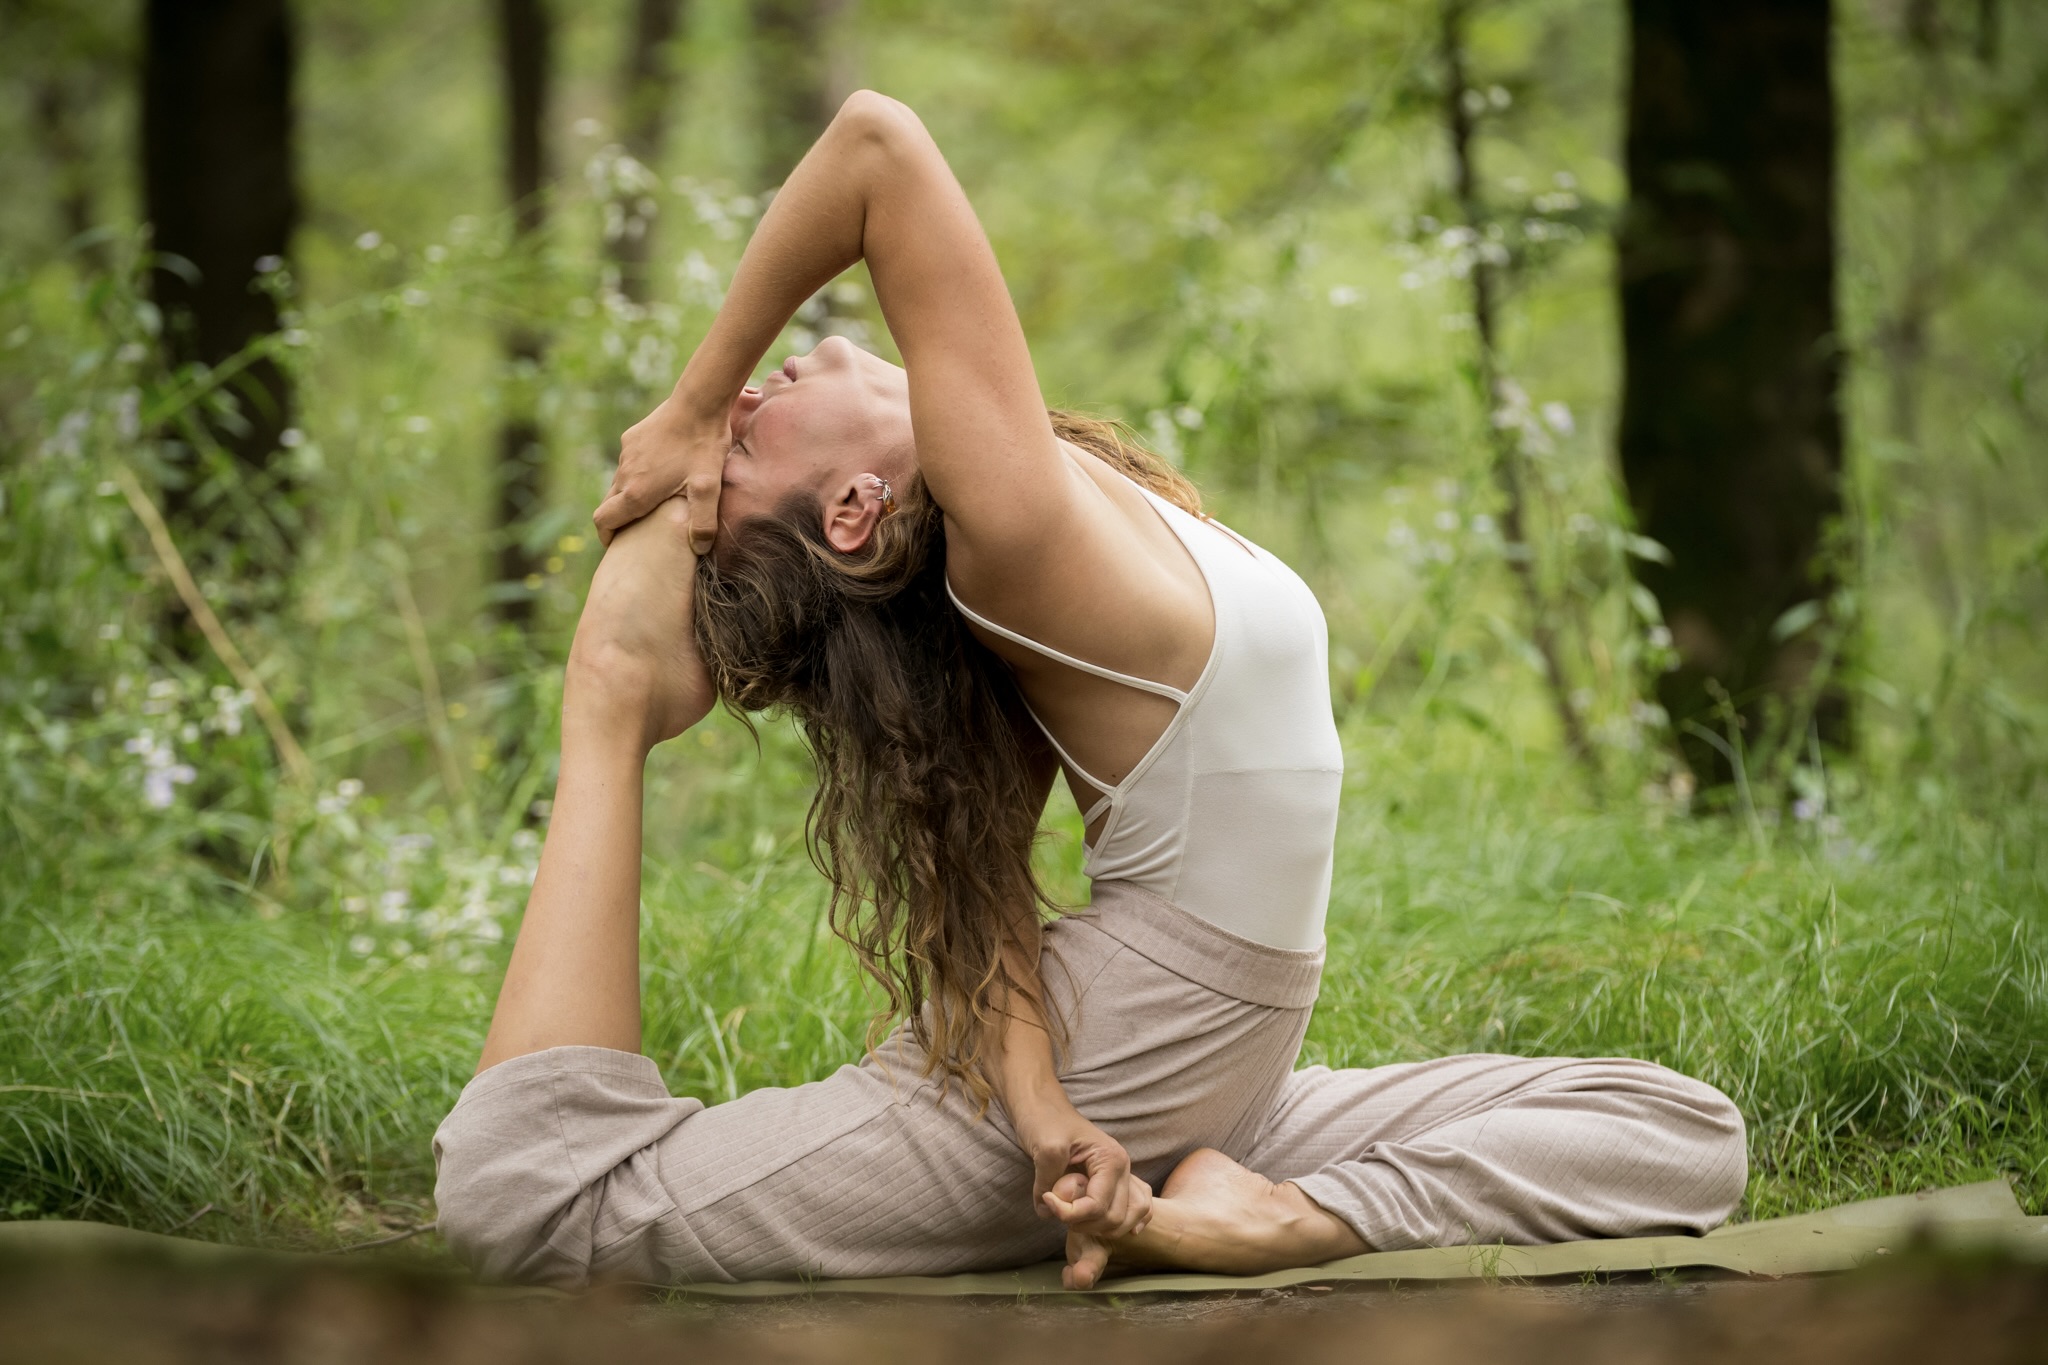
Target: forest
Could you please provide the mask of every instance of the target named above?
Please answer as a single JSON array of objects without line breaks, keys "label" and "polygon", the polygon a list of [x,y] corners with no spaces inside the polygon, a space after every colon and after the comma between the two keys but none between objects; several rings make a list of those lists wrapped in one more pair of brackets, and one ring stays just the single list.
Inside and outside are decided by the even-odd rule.
[{"label": "forest", "polygon": [[[2048,219],[2048,8],[2001,0],[1253,0],[1194,6],[1161,0],[461,0],[0,0],[0,1039],[0,1218],[87,1218],[204,1239],[320,1249],[399,1237],[432,1254],[432,1132],[470,1075],[551,815],[564,656],[600,547],[589,521],[629,427],[675,383],[767,201],[848,92],[870,86],[918,110],[982,216],[1030,339],[1047,403],[1117,419],[1198,483],[1212,512],[1293,564],[1323,602],[1346,771],[1325,975],[1307,1060],[1365,1066],[1458,1052],[1650,1057],[1721,1086],[1749,1122],[1748,1219],[2004,1175],[2030,1214],[2048,1212]],[[711,1101],[817,1078],[860,1056],[878,997],[831,931],[804,832],[814,772],[790,726],[720,714],[652,759],[643,919],[646,1048],[674,1092]],[[763,364],[834,334],[895,356],[862,271],[816,294]],[[1060,790],[1037,853],[1055,895],[1082,904],[1080,817]]]}]

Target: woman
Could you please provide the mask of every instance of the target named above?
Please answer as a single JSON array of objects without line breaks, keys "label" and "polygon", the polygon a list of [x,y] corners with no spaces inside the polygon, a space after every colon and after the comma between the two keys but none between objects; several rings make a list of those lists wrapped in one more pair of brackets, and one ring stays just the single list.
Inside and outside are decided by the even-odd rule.
[{"label": "woman", "polygon": [[[1745,1185],[1743,1122],[1718,1091],[1648,1063],[1470,1056],[1368,1070],[1293,1069],[1318,983],[1342,762],[1328,701],[1323,618],[1306,586],[1275,559],[1204,517],[1191,487],[1103,426],[1047,412],[995,258],[939,151],[906,107],[868,92],[853,97],[775,199],[746,251],[721,312],[667,401],[626,436],[618,479],[594,518],[608,543],[570,653],[554,820],[477,1074],[436,1136],[441,1230],[483,1274],[574,1285],[598,1275],[660,1281],[953,1272],[1027,1263],[1067,1250],[1067,1284],[1085,1288],[1118,1261],[1244,1273],[1411,1245],[1705,1231],[1729,1214]],[[702,719],[719,693],[741,708],[785,707],[803,723],[820,767],[813,846],[834,884],[833,920],[906,1021],[861,1064],[796,1089],[757,1091],[715,1108],[670,1096],[640,1046],[637,947],[641,767],[648,749]],[[819,287],[864,258],[905,368],[830,340],[753,387],[745,382],[788,318]],[[1028,862],[1031,839],[1056,772],[1085,811],[1092,905],[1048,924]]]}]

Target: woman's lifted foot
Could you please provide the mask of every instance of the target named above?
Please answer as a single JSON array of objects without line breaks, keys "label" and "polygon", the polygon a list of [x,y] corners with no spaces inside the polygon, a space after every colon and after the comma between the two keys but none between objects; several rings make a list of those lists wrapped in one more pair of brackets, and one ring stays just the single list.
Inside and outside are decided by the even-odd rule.
[{"label": "woman's lifted foot", "polygon": [[1141,1231],[1111,1243],[1082,1234],[1070,1234],[1065,1282],[1071,1288],[1092,1288],[1112,1261],[1124,1267],[1163,1267],[1212,1273],[1246,1275],[1320,1263],[1370,1250],[1350,1226],[1318,1205],[1291,1182],[1274,1184],[1215,1150],[1204,1147],[1179,1163],[1154,1199],[1150,1219]]}]

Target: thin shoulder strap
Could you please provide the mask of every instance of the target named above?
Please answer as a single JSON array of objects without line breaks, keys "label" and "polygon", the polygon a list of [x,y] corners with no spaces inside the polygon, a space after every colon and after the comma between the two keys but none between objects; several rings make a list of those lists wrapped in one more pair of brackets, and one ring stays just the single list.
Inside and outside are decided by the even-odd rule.
[{"label": "thin shoulder strap", "polygon": [[946,585],[949,596],[957,609],[972,622],[1001,637],[1044,656],[1090,675],[1170,699],[1179,704],[1185,704],[1189,698],[1186,692],[1165,684],[1121,673],[1068,655],[994,622],[977,613],[961,601],[948,579]]}]

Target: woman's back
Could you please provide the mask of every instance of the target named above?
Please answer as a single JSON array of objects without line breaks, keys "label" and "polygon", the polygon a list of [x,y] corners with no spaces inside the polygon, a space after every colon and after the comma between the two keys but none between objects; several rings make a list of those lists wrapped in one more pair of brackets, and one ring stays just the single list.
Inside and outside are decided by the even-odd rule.
[{"label": "woman's back", "polygon": [[1069,769],[1102,795],[1083,814],[1093,834],[1083,868],[1094,881],[1131,883],[1246,939],[1286,949],[1320,945],[1330,881],[1343,758],[1329,704],[1326,626],[1319,606],[1307,586],[1280,560],[1217,524],[1198,518],[1146,489],[1146,498],[1187,550],[1207,586],[1213,609],[1214,639],[1206,666],[1187,692],[1070,657],[983,617],[954,598],[964,615],[990,633],[1094,676],[1167,698],[1179,708],[1155,743],[1118,783],[1096,779],[1046,730]]}]

